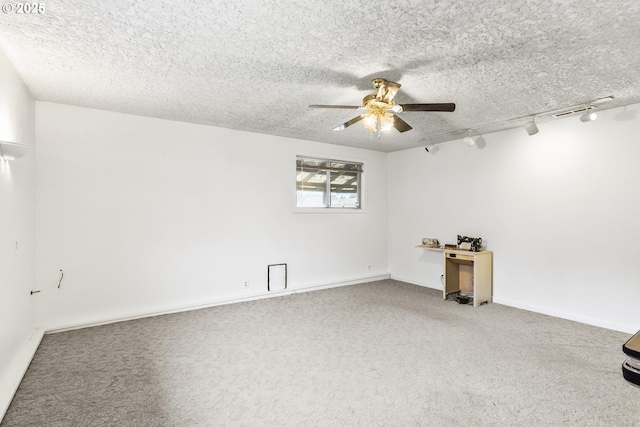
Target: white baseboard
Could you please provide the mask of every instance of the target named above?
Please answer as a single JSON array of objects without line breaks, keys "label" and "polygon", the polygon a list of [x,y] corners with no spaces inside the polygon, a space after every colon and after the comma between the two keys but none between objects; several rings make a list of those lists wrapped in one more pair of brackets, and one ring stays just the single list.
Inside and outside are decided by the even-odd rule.
[{"label": "white baseboard", "polygon": [[[507,299],[497,298],[493,296],[493,303],[499,304],[533,312],[547,315],[603,328],[631,334],[636,334],[640,325],[625,325],[587,317],[565,312],[555,310],[551,310],[543,307],[524,304]],[[391,275],[391,279],[400,281],[423,287],[434,289],[441,291],[442,285],[434,285],[404,277]]]},{"label": "white baseboard", "polygon": [[161,315],[195,310],[217,306],[283,296],[306,292],[365,283],[381,280],[389,279],[389,274],[375,275],[332,282],[328,282],[275,291],[255,293],[251,294],[211,300],[205,302],[199,303],[176,306],[170,306],[159,309],[134,313],[123,316],[111,317],[107,317],[84,322],[50,325],[46,327],[45,333],[55,333],[84,328],[120,322]]},{"label": "white baseboard", "polygon": [[635,334],[638,330],[639,325],[625,325],[573,314],[569,313],[521,303],[505,299],[494,297],[492,302],[524,310],[538,313],[586,324],[612,330],[631,334]]},{"label": "white baseboard", "polygon": [[0,382],[0,422],[1,422],[31,362],[44,335],[44,328],[36,328],[30,338],[19,351],[15,358],[9,365],[4,367],[4,376]]},{"label": "white baseboard", "polygon": [[418,281],[404,277],[401,276],[391,275],[390,278],[391,279],[419,286],[437,290],[442,291],[442,285],[436,285],[425,283],[427,282]]}]

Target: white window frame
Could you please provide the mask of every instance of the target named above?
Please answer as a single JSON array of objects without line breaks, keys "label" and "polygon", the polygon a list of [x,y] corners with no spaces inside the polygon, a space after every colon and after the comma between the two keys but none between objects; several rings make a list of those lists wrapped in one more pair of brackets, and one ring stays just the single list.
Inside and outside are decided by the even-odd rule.
[{"label": "white window frame", "polygon": [[[366,198],[365,194],[366,186],[366,162],[362,159],[356,159],[345,156],[332,156],[322,155],[315,153],[302,153],[296,152],[293,157],[293,199],[294,213],[345,213],[349,214],[366,213]],[[359,199],[359,207],[333,207],[329,206],[317,207],[297,207],[297,186],[298,160],[300,158],[320,160],[321,161],[332,161],[340,163],[360,164],[362,170],[359,174],[359,183],[358,187]],[[326,195],[330,198],[330,187]],[[327,185],[330,186],[330,179],[327,179]]]}]

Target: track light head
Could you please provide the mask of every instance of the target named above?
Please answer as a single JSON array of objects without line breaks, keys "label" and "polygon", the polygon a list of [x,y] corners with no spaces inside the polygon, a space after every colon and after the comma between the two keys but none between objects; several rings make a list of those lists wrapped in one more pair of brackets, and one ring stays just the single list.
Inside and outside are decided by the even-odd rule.
[{"label": "track light head", "polygon": [[464,142],[465,142],[467,146],[472,147],[476,144],[476,142],[473,137],[469,136],[467,136],[464,138]]},{"label": "track light head", "polygon": [[524,127],[529,136],[533,136],[539,132],[539,130],[535,122],[535,119],[532,119],[525,124]]},{"label": "track light head", "polygon": [[580,120],[583,122],[587,122],[596,120],[597,118],[597,114],[589,107],[586,112],[582,115],[580,116]]},{"label": "track light head", "polygon": [[426,146],[425,147],[426,152],[427,152],[433,155],[436,151],[437,153],[438,147],[434,144],[430,144]]},{"label": "track light head", "polygon": [[463,140],[468,147],[473,147],[475,144],[476,146],[476,141],[472,136],[471,129],[469,129],[466,131],[466,135]]}]

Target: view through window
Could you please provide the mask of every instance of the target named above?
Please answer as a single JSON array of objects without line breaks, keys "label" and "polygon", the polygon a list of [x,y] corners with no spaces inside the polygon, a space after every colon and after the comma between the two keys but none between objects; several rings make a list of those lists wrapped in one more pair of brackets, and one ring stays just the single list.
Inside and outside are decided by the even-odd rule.
[{"label": "view through window", "polygon": [[297,156],[296,161],[296,181],[297,207],[322,208],[342,208],[361,209],[361,175],[363,171],[363,164],[338,160],[313,158]]}]

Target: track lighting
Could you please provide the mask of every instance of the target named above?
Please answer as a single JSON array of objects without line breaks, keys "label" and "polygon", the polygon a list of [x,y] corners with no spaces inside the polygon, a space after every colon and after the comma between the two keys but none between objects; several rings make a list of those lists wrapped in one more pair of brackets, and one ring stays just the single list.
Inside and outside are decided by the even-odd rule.
[{"label": "track lighting", "polygon": [[597,119],[597,114],[594,112],[592,107],[588,107],[586,111],[583,115],[580,116],[580,120],[583,122],[593,121]]},{"label": "track lighting", "polygon": [[535,118],[525,123],[524,127],[529,136],[536,135],[539,131],[539,130],[535,122]]},{"label": "track lighting", "polygon": [[0,158],[7,161],[17,159],[23,156],[26,152],[28,147],[24,144],[2,141],[0,141]]},{"label": "track lighting", "polygon": [[433,144],[428,144],[430,145],[425,146],[425,149],[427,153],[433,154],[437,151],[437,147]]},{"label": "track lighting", "polygon": [[465,136],[464,141],[467,145],[467,146],[472,147],[477,143],[471,135],[471,130],[468,130],[467,132],[467,136]]},{"label": "track lighting", "polygon": [[[532,136],[540,132],[536,122],[561,118],[583,114],[580,117],[583,122],[596,120],[595,109],[601,109],[604,103],[614,100],[613,95],[589,101],[584,101],[580,104],[555,110],[532,112],[524,116],[515,117],[501,122],[493,122],[470,128],[457,129],[449,132],[429,136],[428,140],[437,143],[463,138],[465,143],[470,147],[475,146],[480,149],[484,148],[486,144],[482,135],[486,133],[496,132],[498,130],[512,129],[523,126],[528,135]],[[430,147],[426,151],[431,151]]]}]

